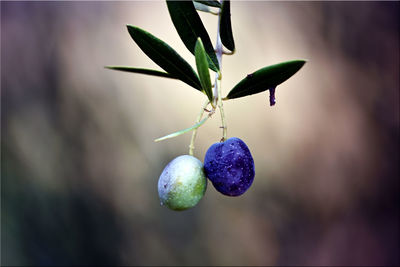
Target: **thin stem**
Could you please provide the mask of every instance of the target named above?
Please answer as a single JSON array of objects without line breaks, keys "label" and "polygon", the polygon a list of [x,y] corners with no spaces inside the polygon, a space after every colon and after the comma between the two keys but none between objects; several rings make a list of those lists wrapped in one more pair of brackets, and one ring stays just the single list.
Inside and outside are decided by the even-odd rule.
[{"label": "thin stem", "polygon": [[222,81],[218,80],[219,85],[218,86],[218,90],[219,94],[218,99],[218,106],[220,111],[222,127],[223,131],[223,137],[221,138],[221,142],[225,141],[227,138],[227,127],[225,119],[225,117],[222,100],[221,97],[221,88],[220,84],[221,82]]},{"label": "thin stem", "polygon": [[217,31],[217,35],[216,46],[215,50],[217,58],[220,68],[219,72],[216,72],[215,76],[215,80],[213,93],[214,97],[214,104],[216,104],[219,95],[218,88],[218,80],[221,79],[222,63],[222,53],[223,55],[222,43],[220,37],[220,25],[221,15],[219,15],[218,18]]},{"label": "thin stem", "polygon": [[226,126],[224,111],[222,102],[221,97],[222,93],[221,92],[221,83],[222,75],[221,77],[222,65],[222,56],[224,51],[223,50],[222,44],[220,36],[220,26],[221,14],[219,14],[218,21],[217,31],[216,50],[215,48],[216,54],[220,68],[220,72],[215,75],[214,97],[214,102],[217,101],[220,112],[223,131],[223,136],[221,140],[222,141],[226,140],[227,138],[227,124]]},{"label": "thin stem", "polygon": [[[216,48],[215,50],[219,65],[220,69],[215,75],[215,81],[213,91],[214,98],[212,102],[206,101],[197,117],[196,124],[193,126],[184,130],[174,133],[158,139],[155,141],[158,141],[174,137],[189,131],[193,129],[191,141],[189,147],[189,155],[193,156],[194,152],[194,144],[197,133],[197,128],[201,126],[205,121],[215,113],[215,107],[218,105],[220,112],[223,131],[223,136],[221,140],[222,141],[226,140],[227,136],[227,129],[223,107],[221,95],[221,81],[222,77],[221,73],[222,65],[222,56],[224,53],[220,36],[220,30],[221,12],[218,16],[217,35]],[[212,109],[206,118],[202,119],[202,117],[206,108],[210,102]]]},{"label": "thin stem", "polygon": [[[193,152],[195,147],[194,146],[195,139],[197,135],[197,128],[195,128],[192,133],[192,135],[189,147],[189,155],[193,156]],[[200,112],[199,113],[196,120],[196,123],[198,123],[200,122],[205,110],[207,107],[209,103],[208,99],[203,105]]]}]

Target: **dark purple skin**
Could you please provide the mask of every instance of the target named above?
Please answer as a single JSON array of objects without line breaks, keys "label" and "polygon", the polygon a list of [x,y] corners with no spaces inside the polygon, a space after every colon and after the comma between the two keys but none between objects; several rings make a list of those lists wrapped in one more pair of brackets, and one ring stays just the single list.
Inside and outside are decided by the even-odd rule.
[{"label": "dark purple skin", "polygon": [[216,189],[216,190],[225,195],[230,196],[238,196],[243,194],[251,185],[254,179],[255,173],[254,162],[250,152],[246,144],[239,138],[234,137],[222,142],[213,144],[206,153],[204,163],[204,170],[206,175]]}]

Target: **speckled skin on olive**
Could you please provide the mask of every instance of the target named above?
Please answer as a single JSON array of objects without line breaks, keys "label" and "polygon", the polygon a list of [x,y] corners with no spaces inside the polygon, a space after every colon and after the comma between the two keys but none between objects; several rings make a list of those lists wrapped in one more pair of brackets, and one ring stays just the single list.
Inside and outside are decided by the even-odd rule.
[{"label": "speckled skin on olive", "polygon": [[246,144],[239,138],[234,137],[222,142],[213,144],[206,153],[204,163],[204,169],[207,177],[213,184],[217,191],[225,195],[232,196],[238,196],[243,194],[251,185],[254,179],[255,173],[254,162],[250,152]]},{"label": "speckled skin on olive", "polygon": [[158,181],[158,192],[162,204],[173,210],[185,210],[193,207],[198,203],[205,193],[207,185],[207,180],[204,171],[202,162],[193,156],[187,155],[182,155],[171,161],[164,169]]}]

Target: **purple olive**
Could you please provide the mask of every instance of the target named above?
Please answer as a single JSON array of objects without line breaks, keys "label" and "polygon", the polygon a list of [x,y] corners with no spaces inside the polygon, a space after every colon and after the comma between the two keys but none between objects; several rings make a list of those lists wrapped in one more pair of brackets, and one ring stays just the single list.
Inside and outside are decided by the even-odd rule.
[{"label": "purple olive", "polygon": [[213,144],[206,153],[204,163],[204,170],[206,175],[216,189],[216,190],[225,195],[230,196],[238,196],[243,194],[251,185],[254,179],[255,173],[254,161],[252,157],[249,149],[245,143],[239,138],[234,137],[222,142]]}]

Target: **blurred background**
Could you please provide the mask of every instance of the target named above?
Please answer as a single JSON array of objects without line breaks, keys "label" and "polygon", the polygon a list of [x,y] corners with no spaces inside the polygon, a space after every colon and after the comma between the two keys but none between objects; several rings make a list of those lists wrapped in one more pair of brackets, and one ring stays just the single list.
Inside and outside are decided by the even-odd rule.
[{"label": "blurred background", "polygon": [[[399,2],[231,2],[233,32],[237,49],[234,56],[223,56],[223,95],[249,73],[262,67],[291,59],[307,59],[308,63],[293,77],[276,89],[277,105],[269,107],[268,92],[224,102],[229,136],[244,139],[255,159],[256,176],[252,187],[242,196],[235,198],[220,195],[209,182],[205,196],[195,208],[179,213],[160,206],[157,190],[158,177],[167,163],[177,156],[188,153],[190,134],[157,143],[152,142],[156,138],[193,125],[205,96],[180,81],[106,70],[104,65],[124,65],[159,69],[130,38],[125,25],[132,24],[147,30],[168,43],[194,66],[194,58],[185,48],[174,28],[164,2],[5,2],[1,1],[1,265],[325,265],[399,265]],[[208,147],[221,139],[220,118],[218,113],[198,130],[195,155],[202,161]],[[217,17],[202,13],[203,22],[215,43]]]}]

